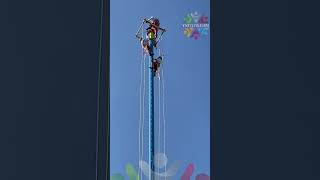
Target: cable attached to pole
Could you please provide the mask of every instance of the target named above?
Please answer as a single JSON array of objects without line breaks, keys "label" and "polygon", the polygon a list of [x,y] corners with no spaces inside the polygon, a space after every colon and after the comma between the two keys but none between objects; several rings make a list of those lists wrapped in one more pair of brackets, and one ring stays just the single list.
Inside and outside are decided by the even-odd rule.
[{"label": "cable attached to pole", "polygon": [[[143,76],[143,72],[144,66],[145,56],[142,51],[141,69],[140,74],[140,101],[139,105],[140,104],[139,121],[139,161],[138,161],[139,163],[142,159],[142,152],[141,152],[143,148],[143,145],[141,148],[141,142],[143,137],[142,124],[142,120],[144,116],[144,115],[142,111],[143,111],[142,105],[144,102],[144,98],[141,96],[144,96],[144,94],[142,94],[142,90]],[[140,175],[140,171],[141,171],[139,167],[138,172],[139,176]]]},{"label": "cable attached to pole", "polygon": [[[158,119],[159,117],[158,122],[158,152],[157,150],[158,154],[158,166],[160,163],[160,159],[159,155],[160,151],[161,138],[160,140],[161,134],[161,82],[159,78],[158,83],[158,95],[159,93],[158,98],[159,96],[158,103]],[[160,168],[159,165],[157,169],[159,174],[160,174]]]},{"label": "cable attached to pole", "polygon": [[[163,152],[167,157],[166,152],[166,127],[165,110],[165,93],[164,88],[165,90],[164,80],[163,69],[164,68],[160,69],[161,73],[162,89],[162,110],[163,126],[163,143],[164,141],[163,148]],[[164,172],[165,170],[165,180],[166,180],[167,174],[166,175],[167,171],[167,165],[165,162]]]},{"label": "cable attached to pole", "polygon": [[[139,159],[138,166],[140,165],[139,164],[143,159],[144,150],[143,152],[144,145],[144,128],[145,110],[145,92],[146,86],[145,88],[146,80],[146,61],[145,63],[146,53],[145,55],[144,50],[142,47],[142,54],[141,69],[140,74],[141,72],[140,81],[140,110],[139,129]],[[139,167],[138,171],[138,176],[139,180],[143,180],[141,179],[143,178],[141,169]],[[142,28],[141,35],[142,37],[143,35],[143,30]],[[141,91],[141,87],[143,83],[143,88]],[[140,31],[140,30],[138,31],[139,33]],[[141,27],[139,28],[141,29]]]}]

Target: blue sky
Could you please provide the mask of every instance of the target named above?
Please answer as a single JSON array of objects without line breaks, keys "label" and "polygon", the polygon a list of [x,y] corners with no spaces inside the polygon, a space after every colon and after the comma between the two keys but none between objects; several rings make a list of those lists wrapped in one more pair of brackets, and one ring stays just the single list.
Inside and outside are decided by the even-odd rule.
[{"label": "blue sky", "polygon": [[[190,163],[194,163],[195,167],[194,175],[202,172],[210,174],[210,110],[210,56],[210,35],[200,37],[198,40],[191,39],[184,36],[182,26],[184,17],[189,13],[196,11],[210,17],[210,0],[164,0],[160,1],[146,0],[131,1],[129,0],[111,0],[111,19],[110,72],[111,82],[110,86],[111,94],[111,157],[110,161],[111,167],[111,174],[116,173],[125,174],[125,164],[131,163],[138,168],[139,89],[140,85],[140,74],[141,48],[139,43],[134,36],[142,20],[151,16],[154,16],[160,19],[161,26],[165,27],[167,30],[160,45],[165,56],[164,64],[165,94],[166,136],[166,153],[169,160],[168,165],[175,160],[181,160],[183,163],[175,179],[179,178],[186,167]],[[155,80],[155,99],[158,98],[157,89],[158,80]],[[144,160],[147,160],[146,148],[145,153]],[[155,117],[157,117],[157,106],[155,112]],[[144,129],[147,130],[147,122]],[[147,138],[144,143],[147,144]]]}]

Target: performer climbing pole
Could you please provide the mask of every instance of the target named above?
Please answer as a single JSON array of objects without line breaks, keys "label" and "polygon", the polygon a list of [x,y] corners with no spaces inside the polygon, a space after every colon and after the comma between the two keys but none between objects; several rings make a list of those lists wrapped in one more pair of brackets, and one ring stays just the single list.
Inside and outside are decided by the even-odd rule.
[{"label": "performer climbing pole", "polygon": [[[157,46],[159,42],[162,38],[163,33],[166,31],[165,29],[160,27],[160,21],[156,18],[152,17],[148,19],[144,19],[139,28],[136,35],[140,42],[144,52],[149,55],[149,94],[148,92],[149,98],[148,97],[149,103],[148,105],[149,109],[149,149],[148,147],[149,155],[149,167],[150,165],[149,178],[151,180],[155,180],[154,171],[155,173],[154,154],[155,156],[154,147],[155,144],[154,139],[154,101],[154,79],[156,74],[160,82],[160,73],[159,69],[163,58],[160,53],[158,58],[154,58],[154,50]],[[139,37],[140,32],[146,27],[147,25],[146,32],[146,38],[143,37],[143,32]],[[139,139],[140,141],[140,136]]]}]

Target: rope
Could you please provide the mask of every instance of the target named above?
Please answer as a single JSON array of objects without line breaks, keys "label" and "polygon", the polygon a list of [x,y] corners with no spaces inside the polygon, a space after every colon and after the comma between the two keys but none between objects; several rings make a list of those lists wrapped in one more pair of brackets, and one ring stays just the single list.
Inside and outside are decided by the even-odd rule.
[{"label": "rope", "polygon": [[[163,154],[168,158],[166,151],[166,125],[165,108],[165,93],[164,88],[165,90],[164,72],[164,68],[165,59],[164,61],[163,51],[161,55],[160,47],[159,49],[159,53],[162,58],[162,68],[160,68],[162,87],[162,110],[163,128]],[[164,175],[164,180],[167,180],[167,163],[165,163],[164,167],[165,177]],[[162,42],[161,41],[161,45],[164,46],[164,43]],[[160,42],[162,39],[162,35],[160,38]]]},{"label": "rope", "polygon": [[164,32],[162,32],[159,37],[157,41],[156,42],[157,45],[162,39],[162,36]]},{"label": "rope", "polygon": [[[146,86],[145,88],[146,80],[146,69],[145,71],[146,63],[145,61],[146,55],[144,52],[144,50],[142,47],[142,54],[141,69],[140,74],[141,72],[140,79],[140,110],[139,129],[139,158],[138,167],[139,167],[139,163],[143,160],[143,156],[144,152],[143,153],[144,143],[144,128],[145,110],[145,92]],[[139,180],[142,180],[143,176],[142,175],[142,170],[140,169],[142,168],[138,168],[138,176]],[[141,36],[143,36],[143,29],[142,27]],[[143,82],[143,89],[142,86],[142,80]]]},{"label": "rope", "polygon": [[[158,122],[159,120],[158,129],[158,154],[160,151],[160,143],[161,143],[160,139],[161,135],[161,82],[159,78],[158,88],[159,98],[158,102],[159,106],[158,104],[159,112],[158,110],[159,117]],[[158,172],[160,175],[160,168],[158,165]],[[159,166],[160,159],[158,156],[158,164]]]},{"label": "rope", "polygon": [[[140,26],[136,34],[136,37],[138,37],[138,35],[140,32],[141,29],[142,31],[142,33],[141,33],[143,36],[143,28],[142,28],[144,23],[146,22],[144,21],[143,21]],[[143,37],[142,35],[141,38]]]},{"label": "rope", "polygon": [[[142,143],[141,147],[142,145],[141,156],[141,160],[143,159],[143,155],[144,151],[143,152],[144,147],[143,149],[144,145],[143,140],[144,140],[143,136],[144,130],[145,112],[145,96],[146,92],[145,94],[146,88],[145,86],[146,82],[146,62],[144,57],[144,73],[143,77],[144,81],[143,85],[144,83],[143,90],[143,107],[142,116],[143,114],[142,123]],[[142,171],[141,173],[141,180],[142,180]]]},{"label": "rope", "polygon": [[[160,136],[161,138],[161,86],[160,75],[159,73],[158,89],[159,97],[158,95],[159,99],[158,102],[159,106],[158,104],[159,112],[158,110],[159,117],[158,132],[158,154],[160,151],[160,147],[161,141]],[[161,56],[161,52],[159,47],[158,52],[160,57]],[[160,167],[158,166],[158,172],[160,175]],[[160,161],[160,159],[158,156],[158,165],[159,165]]]},{"label": "rope", "polygon": [[[142,50],[142,56],[140,73],[140,86],[139,88],[140,92],[139,96],[140,94],[139,102],[140,100],[139,104],[140,108],[139,115],[139,163],[142,159],[141,154],[141,139],[142,135],[140,135],[144,132],[141,132],[142,120],[142,89],[143,73],[143,62],[145,57],[143,52],[143,48]],[[138,170],[138,175],[140,172],[140,167]]]},{"label": "rope", "polygon": [[[143,69],[142,71],[143,65],[143,61],[144,57],[143,50],[142,48],[142,52],[141,56],[142,55],[140,67],[140,77],[139,94],[139,126],[138,130],[139,130],[138,134],[139,138],[138,143],[139,145],[138,150],[139,148],[138,153],[139,153],[138,156],[139,160],[138,161],[138,165],[141,159],[141,123],[142,119],[141,121],[142,115],[142,99],[141,101],[142,97],[142,77]],[[140,167],[138,170],[138,175],[140,175]]]},{"label": "rope", "polygon": [[[164,148],[163,152],[166,156],[166,127],[165,110],[165,92],[164,90],[165,86],[164,81],[163,68],[159,70],[161,70],[162,87],[162,109],[163,125],[163,137],[164,135],[163,139],[164,143],[163,149]],[[167,167],[167,163],[165,163],[164,172],[165,170],[165,180],[166,180]]]},{"label": "rope", "polygon": [[[141,101],[142,109],[140,105],[140,110],[142,110],[140,116],[141,114],[142,124],[140,120],[141,125],[140,123],[139,125],[139,160],[138,167],[139,165],[139,164],[143,159],[144,150],[143,152],[144,144],[144,130],[145,112],[145,91],[146,87],[145,86],[146,77],[145,65],[146,67],[145,59],[146,55],[144,55],[143,58],[143,60],[141,64],[143,64],[142,68],[144,69],[143,72],[143,89]],[[139,167],[138,172],[139,176],[138,176],[140,180],[142,180],[142,172],[140,168]],[[142,73],[141,74],[142,76]]]}]

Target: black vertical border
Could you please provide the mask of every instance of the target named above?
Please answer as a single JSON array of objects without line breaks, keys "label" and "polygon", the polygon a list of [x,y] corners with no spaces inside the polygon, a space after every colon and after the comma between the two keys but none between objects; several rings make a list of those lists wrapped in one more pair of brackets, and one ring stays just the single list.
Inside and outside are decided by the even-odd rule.
[{"label": "black vertical border", "polygon": [[109,76],[110,68],[109,70],[110,64],[110,4],[110,0],[101,0],[101,25],[100,29],[101,37],[100,48],[101,56],[100,54],[99,75],[100,82],[98,111],[97,116],[98,114],[98,130],[97,134],[98,140],[97,138],[98,147],[97,162],[96,167],[97,165],[97,171],[96,180],[103,180],[110,179],[110,168],[109,164],[110,156],[110,99],[110,74]]},{"label": "black vertical border", "polygon": [[223,67],[223,0],[213,0],[210,4],[210,17],[213,17],[213,21],[211,18],[210,29],[210,91],[210,175],[211,179],[219,179],[219,168],[221,168],[218,162],[221,162],[219,154],[221,155],[222,151],[222,136],[221,138],[222,125],[221,124],[223,116]]}]

